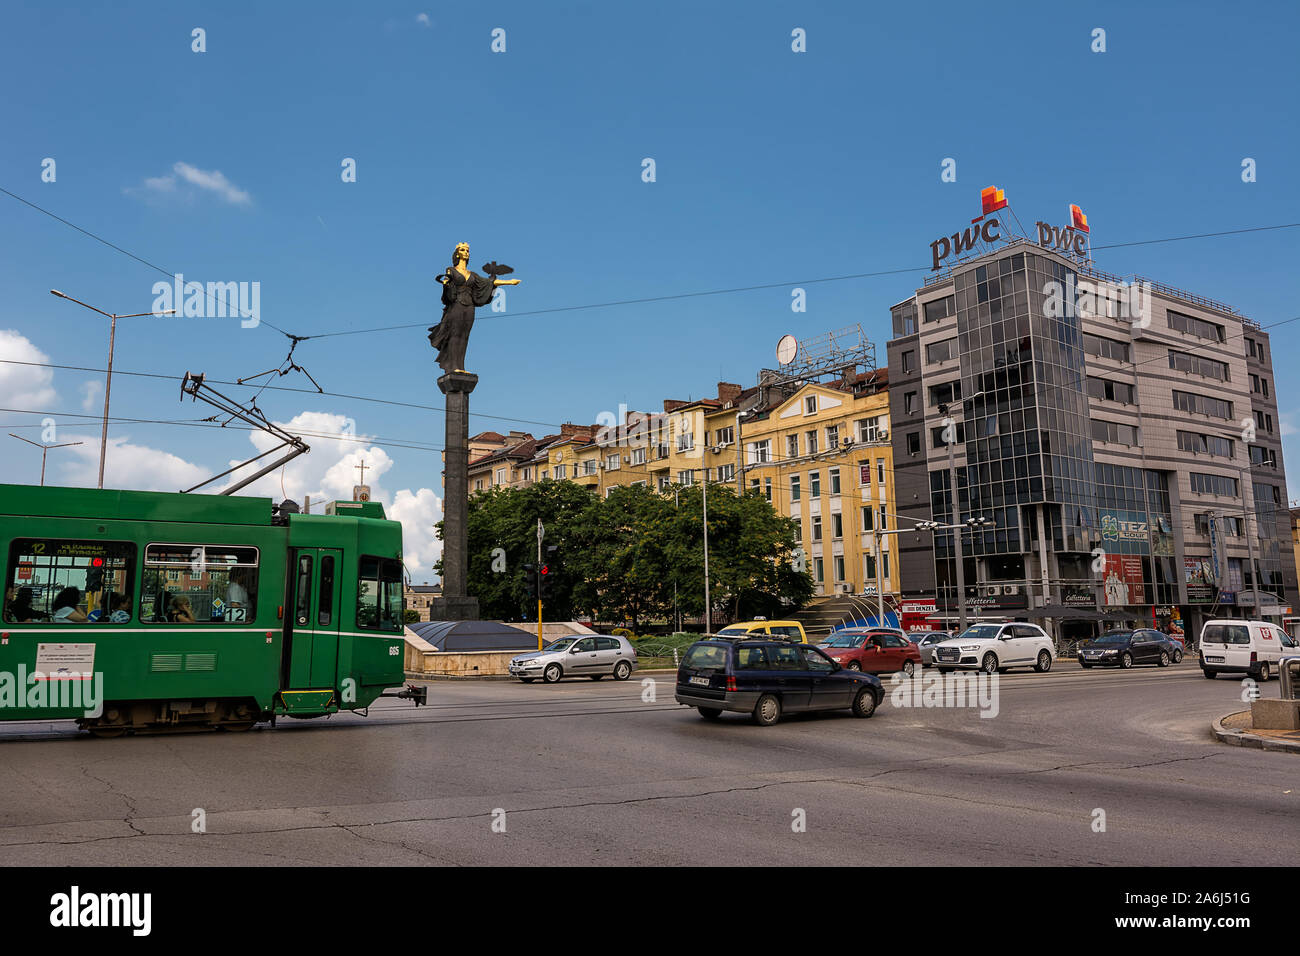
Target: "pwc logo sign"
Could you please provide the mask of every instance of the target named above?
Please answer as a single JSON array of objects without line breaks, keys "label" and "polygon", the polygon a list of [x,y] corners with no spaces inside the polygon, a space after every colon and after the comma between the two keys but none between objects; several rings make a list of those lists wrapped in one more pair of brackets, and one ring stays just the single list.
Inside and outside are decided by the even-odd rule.
[{"label": "pwc logo sign", "polygon": [[1071,204],[1069,208],[1071,216],[1071,225],[1055,227],[1041,221],[1037,222],[1038,244],[1044,248],[1084,256],[1088,255],[1088,244],[1089,228],[1086,216],[1078,205]]},{"label": "pwc logo sign", "polygon": [[932,255],[932,271],[940,271],[942,261],[954,253],[958,255],[971,251],[978,242],[991,243],[1000,240],[1001,236],[999,231],[1001,224],[997,218],[984,218],[1006,206],[1007,202],[1003,190],[992,187],[986,187],[981,194],[983,210],[981,216],[971,221],[971,227],[950,237],[940,237],[930,244]]}]

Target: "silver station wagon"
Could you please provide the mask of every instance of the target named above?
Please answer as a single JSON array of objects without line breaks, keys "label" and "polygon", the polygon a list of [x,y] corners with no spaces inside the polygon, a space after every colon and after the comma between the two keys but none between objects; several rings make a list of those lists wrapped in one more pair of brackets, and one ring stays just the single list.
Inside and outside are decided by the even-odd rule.
[{"label": "silver station wagon", "polygon": [[598,681],[608,674],[620,681],[627,680],[637,668],[637,656],[629,641],[619,636],[593,635],[558,639],[539,651],[524,653],[512,658],[509,667],[510,674],[527,684],[539,679],[546,683],[555,683],[566,677],[585,677]]}]

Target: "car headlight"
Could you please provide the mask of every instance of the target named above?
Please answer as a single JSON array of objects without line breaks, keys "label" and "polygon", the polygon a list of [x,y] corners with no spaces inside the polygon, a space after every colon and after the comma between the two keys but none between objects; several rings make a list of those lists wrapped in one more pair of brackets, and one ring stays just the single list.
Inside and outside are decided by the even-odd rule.
[{"label": "car headlight", "polygon": [[1115,650],[1107,650],[1103,652],[1103,656],[1115,656],[1118,652]]},{"label": "car headlight", "polygon": [[979,650],[979,645],[975,644],[970,645],[962,645],[959,650],[966,651],[974,651]]}]

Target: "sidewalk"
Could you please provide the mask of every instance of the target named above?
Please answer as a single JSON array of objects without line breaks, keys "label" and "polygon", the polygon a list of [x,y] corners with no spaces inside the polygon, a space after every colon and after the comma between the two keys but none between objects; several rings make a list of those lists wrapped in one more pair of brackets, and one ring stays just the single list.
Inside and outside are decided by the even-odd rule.
[{"label": "sidewalk", "polygon": [[1211,727],[1213,734],[1219,741],[1230,745],[1300,754],[1300,731],[1262,730],[1252,730],[1251,725],[1251,711],[1243,711],[1230,714],[1212,721]]}]

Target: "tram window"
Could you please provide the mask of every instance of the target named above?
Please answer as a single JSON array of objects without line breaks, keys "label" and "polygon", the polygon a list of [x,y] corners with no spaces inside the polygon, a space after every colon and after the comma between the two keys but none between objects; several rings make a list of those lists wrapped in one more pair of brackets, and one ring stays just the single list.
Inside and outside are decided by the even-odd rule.
[{"label": "tram window", "polygon": [[327,555],[322,557],[320,576],[320,590],[318,614],[318,626],[330,626],[332,622],[334,587],[334,580],[335,558]]},{"label": "tram window", "polygon": [[251,622],[255,617],[258,586],[258,548],[242,546],[176,543],[172,544],[151,544],[146,547],[141,602],[141,620],[156,623],[184,623],[211,624]]},{"label": "tram window", "polygon": [[298,563],[298,573],[296,589],[296,605],[295,620],[297,625],[309,625],[311,586],[312,558],[308,555],[300,555]]},{"label": "tram window", "polygon": [[13,540],[9,551],[3,617],[6,623],[87,623],[128,624],[132,616],[132,581],[135,567],[136,545],[126,542],[23,538]]},{"label": "tram window", "polygon": [[367,629],[393,631],[401,631],[403,618],[403,595],[401,566],[398,560],[364,556],[359,561],[359,581],[357,611],[357,627]]}]

